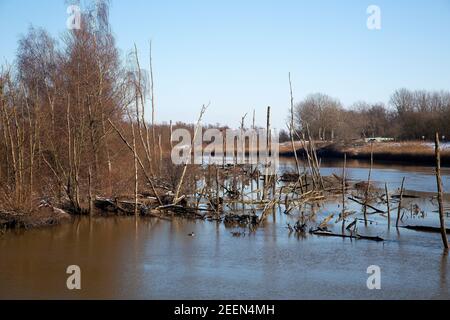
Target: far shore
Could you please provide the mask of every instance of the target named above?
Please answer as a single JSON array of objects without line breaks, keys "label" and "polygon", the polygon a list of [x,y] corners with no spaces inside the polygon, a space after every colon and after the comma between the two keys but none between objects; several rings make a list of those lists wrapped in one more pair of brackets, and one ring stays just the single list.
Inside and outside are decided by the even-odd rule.
[{"label": "far shore", "polygon": [[[373,153],[374,161],[393,161],[414,164],[431,165],[435,165],[435,156],[434,143],[421,141],[409,141],[405,142],[373,142]],[[348,159],[353,159],[370,160],[372,147],[371,143],[359,142],[350,143],[336,142],[324,142],[320,141],[315,143],[318,156],[322,158],[326,158],[343,159],[346,153]],[[441,164],[444,166],[450,166],[450,142],[443,142],[441,145]],[[291,142],[280,143],[279,155],[286,157],[294,157]],[[304,153],[302,144],[299,142],[295,142],[295,146],[298,155],[302,156]]]}]

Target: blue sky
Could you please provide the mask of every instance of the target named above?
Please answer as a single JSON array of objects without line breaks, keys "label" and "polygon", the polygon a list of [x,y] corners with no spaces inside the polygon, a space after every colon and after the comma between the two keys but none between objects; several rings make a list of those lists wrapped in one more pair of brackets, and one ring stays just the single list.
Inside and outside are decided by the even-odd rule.
[{"label": "blue sky", "polygon": [[[137,44],[141,57],[141,66],[148,68],[148,42],[152,38],[158,121],[195,121],[201,104],[211,102],[204,121],[238,126],[242,114],[256,109],[258,122],[263,125],[265,116],[265,106],[270,105],[273,111],[273,123],[278,128],[283,128],[289,106],[288,72],[292,73],[295,101],[300,100],[310,93],[323,92],[339,99],[347,106],[359,100],[387,103],[392,92],[398,88],[439,90],[450,89],[450,0],[415,1],[397,0],[344,0],[340,1],[324,0],[226,0],[167,0],[163,1],[133,0],[111,0],[111,22],[118,46],[123,56]],[[63,0],[0,0],[0,26],[1,34],[0,61],[13,62],[18,39],[31,25],[43,27],[57,37],[65,31],[67,2]],[[368,30],[366,26],[368,5],[379,5],[381,12],[381,30]]]}]

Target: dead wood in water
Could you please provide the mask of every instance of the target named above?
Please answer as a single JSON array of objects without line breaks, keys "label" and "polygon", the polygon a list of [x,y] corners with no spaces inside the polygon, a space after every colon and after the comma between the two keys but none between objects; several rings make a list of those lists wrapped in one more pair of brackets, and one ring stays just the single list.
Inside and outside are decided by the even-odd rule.
[{"label": "dead wood in water", "polygon": [[436,177],[438,194],[439,214],[440,225],[441,235],[444,247],[446,250],[449,247],[446,233],[444,216],[443,195],[443,189],[441,175],[440,152],[439,139],[439,135],[436,131],[435,140],[435,146],[436,168]]},{"label": "dead wood in water", "polygon": [[[156,198],[140,198],[136,204],[134,200],[128,200],[110,199],[97,197],[94,202],[94,206],[103,212],[109,212],[121,215],[135,215],[155,217],[161,219],[170,220],[167,216],[168,213],[183,214],[204,218],[204,216],[198,213],[198,209],[187,207],[185,202],[179,201],[184,205],[175,205],[171,203],[165,205],[159,206]],[[169,200],[172,201],[172,196]]]},{"label": "dead wood in water", "polygon": [[386,199],[387,206],[388,222],[388,229],[390,226],[390,211],[391,213],[390,206],[390,197],[388,189],[388,187],[387,183],[385,183],[385,187]]},{"label": "dead wood in water", "polygon": [[266,194],[268,186],[268,160],[270,149],[271,151],[270,144],[270,118],[271,114],[270,113],[271,107],[269,106],[267,107],[266,124],[266,143],[267,153],[265,157],[266,157],[264,165],[265,168],[264,175],[263,190],[262,197],[263,201],[266,197]]},{"label": "dead wood in water", "polygon": [[345,210],[346,190],[346,159],[347,161],[346,154],[344,156],[344,160],[342,174],[342,210],[341,214],[342,224],[342,231],[344,231],[345,226],[345,222],[346,214]]},{"label": "dead wood in water", "polygon": [[[382,210],[368,204],[360,201],[352,197],[348,197],[348,199],[362,205],[372,209],[377,213],[384,213],[386,212]],[[367,217],[365,217],[366,222],[367,221]]]},{"label": "dead wood in water", "polygon": [[[413,199],[417,199],[421,197],[414,195],[401,194],[403,195],[401,195],[402,199],[408,199],[406,198]],[[400,199],[400,194],[396,195],[391,195],[391,198],[398,199]]]},{"label": "dead wood in water", "polygon": [[[440,233],[442,232],[441,227],[425,226],[420,226],[409,225],[405,226],[402,226],[402,228],[412,230],[425,232]],[[450,234],[450,228],[446,228],[445,231],[445,232]]]},{"label": "dead wood in water", "polygon": [[363,208],[363,213],[366,227],[367,225],[367,204],[369,195],[371,180],[371,176],[373,165],[373,141],[371,144],[371,151],[370,166],[367,183],[367,187],[365,191],[364,203]]},{"label": "dead wood in water", "polygon": [[402,205],[403,196],[404,188],[405,177],[403,177],[401,186],[400,191],[399,202],[397,214],[396,226],[397,228],[399,224],[401,211]]},{"label": "dead wood in water", "polygon": [[[181,187],[182,184],[186,173],[188,163],[186,162],[184,165],[182,173],[177,186],[173,203],[175,204],[178,202],[178,198]],[[209,105],[210,104],[206,105],[203,105],[200,112],[195,129],[193,139],[193,141],[196,141],[196,138],[198,134],[198,132],[200,128],[201,121],[205,112]],[[188,154],[191,154],[192,150],[192,146],[191,148],[190,146]],[[202,132],[199,133],[202,134]]]},{"label": "dead wood in water", "polygon": [[319,227],[320,229],[325,228],[326,228],[326,227],[328,223],[334,216],[334,214],[331,214],[323,220],[320,224]]},{"label": "dead wood in water", "polygon": [[379,242],[384,241],[384,239],[378,236],[367,236],[356,234],[357,235],[352,235],[340,234],[322,230],[317,229],[319,230],[313,230],[309,232],[313,234],[319,236],[338,237],[343,238],[360,239],[374,241]]},{"label": "dead wood in water", "polygon": [[[296,166],[297,174],[298,179],[300,179],[301,175],[300,171],[299,162],[297,154],[297,151],[295,147],[294,136],[295,129],[294,120],[294,101],[292,88],[291,77],[290,73],[289,72],[289,76],[290,96],[290,102],[291,110],[290,108],[291,121],[289,127],[289,129],[292,151],[294,154]],[[300,182],[300,186],[302,193],[303,191],[302,184]]]},{"label": "dead wood in water", "polygon": [[285,172],[280,176],[280,180],[284,182],[295,182],[299,180],[300,176],[299,177],[298,173],[290,172]]},{"label": "dead wood in water", "polygon": [[27,229],[39,227],[43,227],[55,225],[62,223],[64,221],[69,221],[70,217],[69,213],[59,208],[54,207],[47,203],[42,203],[39,207],[31,212],[24,212],[10,211],[0,210],[0,229],[4,229],[20,228]]}]

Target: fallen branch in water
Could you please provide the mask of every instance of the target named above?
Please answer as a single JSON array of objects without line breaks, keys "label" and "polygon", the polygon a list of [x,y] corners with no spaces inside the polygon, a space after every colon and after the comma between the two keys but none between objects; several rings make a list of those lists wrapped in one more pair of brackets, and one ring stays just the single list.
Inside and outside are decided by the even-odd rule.
[{"label": "fallen branch in water", "polygon": [[375,241],[380,242],[380,241],[384,241],[384,239],[378,236],[366,236],[357,234],[355,235],[350,235],[334,233],[328,231],[320,230],[314,230],[309,232],[312,234],[322,236],[339,237],[343,238],[360,239]]},{"label": "fallen branch in water", "polygon": [[[440,227],[426,226],[418,226],[408,225],[406,226],[401,226],[401,228],[403,228],[418,231],[426,232],[441,233],[441,229]],[[448,228],[445,229],[446,233],[450,234],[450,229]]]},{"label": "fallen branch in water", "polygon": [[348,197],[348,199],[353,201],[361,205],[365,205],[365,206],[374,210],[375,210],[376,213],[384,213],[386,212],[382,210],[368,204],[364,204],[364,203],[352,197]]}]

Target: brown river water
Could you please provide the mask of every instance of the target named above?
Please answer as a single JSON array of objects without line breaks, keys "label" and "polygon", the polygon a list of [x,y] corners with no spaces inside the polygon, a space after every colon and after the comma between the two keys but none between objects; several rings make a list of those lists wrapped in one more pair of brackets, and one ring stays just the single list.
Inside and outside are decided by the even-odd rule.
[{"label": "brown river water", "polygon": [[[36,299],[222,299],[450,299],[450,258],[443,252],[440,234],[413,231],[393,226],[388,229],[385,217],[378,214],[369,215],[370,224],[358,223],[359,234],[384,237],[384,242],[323,237],[307,234],[301,237],[288,231],[286,223],[294,224],[299,215],[285,215],[282,208],[276,208],[257,232],[234,238],[231,231],[245,231],[238,228],[226,228],[223,223],[196,220],[176,219],[169,221],[152,218],[116,217],[76,218],[73,222],[54,227],[24,231],[9,231],[0,236],[0,299],[32,298]],[[434,168],[388,164],[375,164],[372,178],[381,184],[387,181],[394,194],[405,175],[407,193],[420,195],[421,199],[407,199],[412,204],[417,204],[424,213],[422,217],[406,211],[403,224],[439,226],[436,202],[431,199],[435,190]],[[81,269],[81,290],[68,290],[66,286],[66,267],[77,264]],[[367,268],[375,264],[381,268],[381,290],[368,290],[366,283],[368,277]],[[356,180],[367,179],[368,167],[365,162],[349,162],[348,176]],[[317,210],[318,221],[332,213],[340,213],[339,204],[330,200]],[[323,174],[340,173],[342,162],[322,162]],[[450,169],[444,168],[444,190],[450,190]],[[292,167],[292,160],[282,160],[280,171]],[[350,208],[361,213],[361,205],[347,203]]]}]

